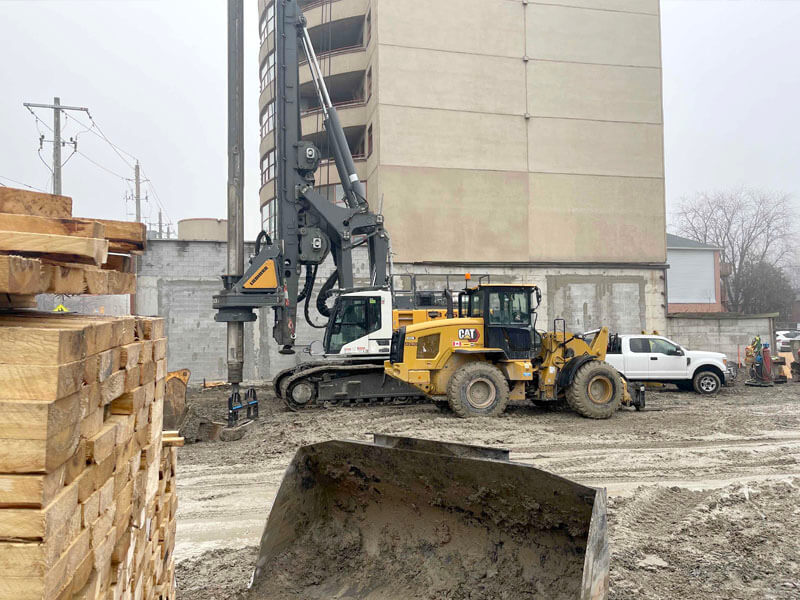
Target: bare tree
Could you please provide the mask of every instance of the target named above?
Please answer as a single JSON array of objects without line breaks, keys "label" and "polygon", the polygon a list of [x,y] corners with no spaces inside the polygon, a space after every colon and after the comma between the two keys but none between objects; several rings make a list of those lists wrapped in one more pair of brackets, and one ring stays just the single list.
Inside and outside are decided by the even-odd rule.
[{"label": "bare tree", "polygon": [[[742,188],[729,191],[703,192],[692,198],[684,199],[676,214],[675,224],[679,234],[699,242],[720,248],[721,262],[729,265],[730,275],[724,279],[729,311],[740,312],[744,310],[746,291],[753,288],[746,280],[753,275],[755,265],[767,265],[780,269],[793,252],[792,241],[795,231],[794,217],[790,197],[785,194]],[[753,301],[748,297],[748,305]]]}]

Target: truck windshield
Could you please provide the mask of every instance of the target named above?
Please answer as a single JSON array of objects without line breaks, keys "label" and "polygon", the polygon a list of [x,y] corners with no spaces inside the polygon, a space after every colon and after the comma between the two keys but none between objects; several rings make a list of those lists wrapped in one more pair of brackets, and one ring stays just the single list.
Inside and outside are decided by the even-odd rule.
[{"label": "truck windshield", "polygon": [[[330,326],[327,353],[339,353],[345,345],[376,331],[381,328],[381,297],[362,296],[360,297],[341,297],[337,302]],[[366,340],[364,344],[366,352],[367,346]]]},{"label": "truck windshield", "polygon": [[490,292],[488,301],[489,323],[492,324],[530,325],[529,293],[519,290],[510,290],[508,291]]}]

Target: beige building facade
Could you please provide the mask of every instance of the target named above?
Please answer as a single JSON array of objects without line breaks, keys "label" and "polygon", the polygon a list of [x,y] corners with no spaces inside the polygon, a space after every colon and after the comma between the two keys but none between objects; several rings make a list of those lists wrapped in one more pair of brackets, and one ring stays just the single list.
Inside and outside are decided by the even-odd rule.
[{"label": "beige building facade", "polygon": [[[397,271],[439,273],[470,269],[513,280],[538,283],[545,291],[547,319],[563,316],[574,329],[606,323],[621,329],[664,327],[666,307],[664,273],[666,259],[659,0],[313,0],[301,2],[313,40],[372,207],[383,206]],[[262,185],[260,198],[264,228],[274,229],[274,117],[270,118],[274,83],[273,0],[260,0],[261,62]],[[308,69],[300,66],[303,134],[326,151],[321,119]],[[338,177],[333,164],[322,163],[317,181],[335,202]]]}]

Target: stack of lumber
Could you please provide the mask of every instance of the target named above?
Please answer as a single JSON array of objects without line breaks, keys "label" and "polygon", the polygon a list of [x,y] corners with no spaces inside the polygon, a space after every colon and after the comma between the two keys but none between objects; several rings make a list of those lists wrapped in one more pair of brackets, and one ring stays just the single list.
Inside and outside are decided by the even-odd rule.
[{"label": "stack of lumber", "polygon": [[141,223],[80,218],[72,218],[72,198],[5,187],[0,187],[0,297],[0,306],[23,307],[35,306],[34,296],[41,293],[64,294],[135,294],[135,278],[131,256],[143,252],[146,242],[145,226]]},{"label": "stack of lumber", "polygon": [[174,599],[174,548],[177,499],[175,488],[176,448],[183,441],[170,431],[164,442],[162,423],[166,368],[166,342],[163,319],[142,317],[100,317],[20,311],[0,312],[0,550],[0,600],[99,599]]}]

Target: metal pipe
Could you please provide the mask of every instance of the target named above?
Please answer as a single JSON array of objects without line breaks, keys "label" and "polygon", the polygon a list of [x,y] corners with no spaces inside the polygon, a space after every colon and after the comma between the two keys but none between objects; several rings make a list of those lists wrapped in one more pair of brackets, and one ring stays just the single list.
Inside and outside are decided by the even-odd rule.
[{"label": "metal pipe", "polygon": [[[243,198],[244,176],[244,146],[243,63],[244,59],[243,30],[243,0],[228,0],[228,173],[227,196],[228,204],[227,253],[227,272],[235,280],[242,277],[244,270],[244,241]],[[244,325],[241,321],[227,322],[227,356],[228,380],[237,392],[243,377],[243,365]]]},{"label": "metal pipe", "polygon": [[303,38],[304,46],[309,62],[310,66],[313,62],[314,67],[319,75],[324,102],[327,102],[327,107],[332,107],[332,103],[330,99],[326,85],[322,76],[322,71],[317,60],[307,28],[303,25]]}]

